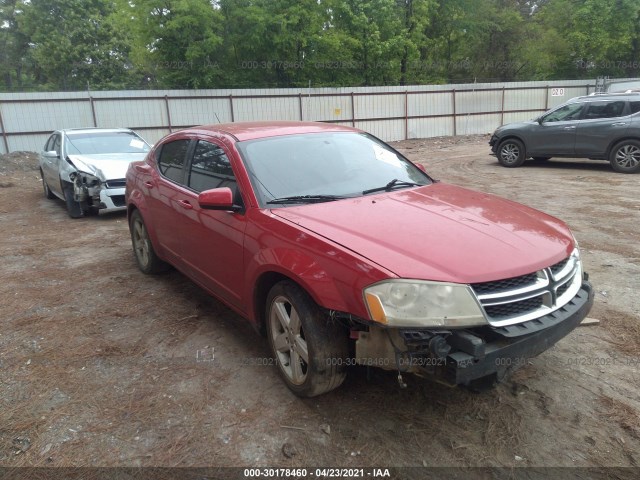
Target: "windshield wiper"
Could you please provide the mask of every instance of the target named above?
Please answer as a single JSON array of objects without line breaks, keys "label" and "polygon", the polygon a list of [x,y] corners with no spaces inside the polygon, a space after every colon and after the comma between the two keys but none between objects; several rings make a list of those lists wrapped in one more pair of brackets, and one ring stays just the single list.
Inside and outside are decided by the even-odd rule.
[{"label": "windshield wiper", "polygon": [[265,203],[270,204],[276,204],[299,203],[316,203],[339,200],[339,199],[348,198],[346,197],[334,195],[301,195],[297,196],[291,196],[278,198],[270,200]]},{"label": "windshield wiper", "polygon": [[416,183],[397,179],[393,179],[383,187],[379,187],[366,190],[363,191],[362,194],[365,195],[372,193],[383,191],[390,191],[395,188],[402,187],[423,186],[423,184]]}]

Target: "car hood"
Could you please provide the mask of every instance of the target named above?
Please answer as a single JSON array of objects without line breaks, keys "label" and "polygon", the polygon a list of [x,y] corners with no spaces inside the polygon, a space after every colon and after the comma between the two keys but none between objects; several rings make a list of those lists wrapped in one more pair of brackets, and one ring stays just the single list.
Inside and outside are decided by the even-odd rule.
[{"label": "car hood", "polygon": [[511,123],[501,126],[496,129],[494,133],[498,135],[506,131],[512,130],[516,130],[528,127],[532,125],[536,125],[538,124],[536,119],[532,119],[527,121]]},{"label": "car hood", "polygon": [[508,278],[536,271],[566,258],[573,251],[574,240],[567,226],[560,220],[528,207],[494,196],[440,183],[413,189],[310,205],[273,209],[273,214],[341,245],[357,253],[400,277],[461,283],[473,283]]},{"label": "car hood", "polygon": [[97,177],[102,181],[125,178],[127,169],[131,162],[145,159],[146,153],[117,153],[115,154],[77,155],[67,155],[72,164],[80,171],[91,174]]}]

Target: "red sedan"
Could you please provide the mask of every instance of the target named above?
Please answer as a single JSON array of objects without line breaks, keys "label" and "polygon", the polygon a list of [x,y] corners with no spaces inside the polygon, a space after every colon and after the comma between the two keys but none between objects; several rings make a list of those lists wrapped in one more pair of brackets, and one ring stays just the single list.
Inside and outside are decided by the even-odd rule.
[{"label": "red sedan", "polygon": [[358,129],[322,123],[271,122],[223,124],[197,127],[170,134],[157,143],[144,161],[131,164],[127,173],[126,200],[135,260],[144,273],[156,273],[172,265],[266,333],[285,384],[297,395],[312,396],[328,392],[342,384],[348,366],[358,364],[398,371],[400,382],[405,371],[428,376],[450,384],[475,385],[496,381],[525,359],[541,353],[570,332],[586,316],[593,302],[592,288],[582,268],[578,246],[568,227],[558,219],[511,201],[438,182],[387,144]]}]

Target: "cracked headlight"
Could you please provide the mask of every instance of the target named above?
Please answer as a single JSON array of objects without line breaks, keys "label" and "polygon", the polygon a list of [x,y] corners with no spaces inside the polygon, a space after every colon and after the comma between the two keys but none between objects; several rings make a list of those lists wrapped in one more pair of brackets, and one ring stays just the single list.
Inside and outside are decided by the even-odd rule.
[{"label": "cracked headlight", "polygon": [[82,184],[90,188],[100,186],[101,182],[99,178],[91,174],[83,172],[78,172],[78,179],[81,183]]},{"label": "cracked headlight", "polygon": [[470,287],[466,285],[438,282],[399,279],[393,279],[374,284],[364,289],[364,298],[371,319],[382,324],[394,327],[463,327],[483,325],[488,323],[477,300]]}]

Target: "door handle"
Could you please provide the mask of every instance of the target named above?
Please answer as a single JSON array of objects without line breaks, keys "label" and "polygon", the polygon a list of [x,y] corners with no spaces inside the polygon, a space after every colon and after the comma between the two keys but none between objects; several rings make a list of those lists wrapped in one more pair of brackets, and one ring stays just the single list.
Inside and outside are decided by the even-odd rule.
[{"label": "door handle", "polygon": [[612,126],[622,126],[626,125],[626,122],[616,122],[618,123],[613,123]]},{"label": "door handle", "polygon": [[147,188],[152,189],[150,188],[154,188],[154,183],[149,181],[145,181],[144,184]]},{"label": "door handle", "polygon": [[182,207],[189,210],[192,209],[193,209],[193,207],[189,201],[185,200],[180,200],[179,202]]},{"label": "door handle", "polygon": [[565,129],[563,130],[573,130],[577,128],[574,126],[567,126],[563,128]]}]

